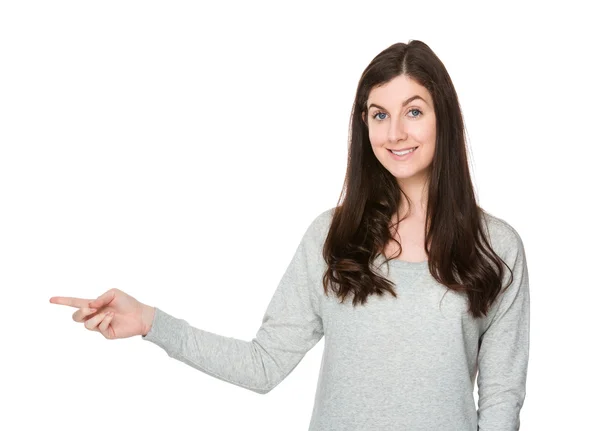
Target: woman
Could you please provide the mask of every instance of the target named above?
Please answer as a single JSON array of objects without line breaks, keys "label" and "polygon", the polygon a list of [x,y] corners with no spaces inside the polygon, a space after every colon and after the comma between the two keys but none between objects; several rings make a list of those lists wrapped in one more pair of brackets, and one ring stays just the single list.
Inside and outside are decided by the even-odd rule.
[{"label": "woman", "polygon": [[[360,77],[352,113],[348,165],[343,194],[337,206],[320,213],[307,229],[268,306],[255,338],[249,342],[200,330],[156,307],[145,305],[118,289],[111,289],[94,300],[53,296],[49,302],[77,307],[74,320],[110,339],[140,336],[164,349],[170,356],[216,378],[262,394],[269,392],[293,371],[305,354],[325,335],[324,356],[309,430],[314,430],[519,430],[519,412],[524,402],[529,349],[529,294],[527,266],[523,243],[517,231],[506,222],[485,212],[477,204],[469,172],[462,116],[456,92],[444,65],[425,43],[415,40],[390,46],[374,58]],[[478,371],[478,411],[473,400],[474,382]]]}]

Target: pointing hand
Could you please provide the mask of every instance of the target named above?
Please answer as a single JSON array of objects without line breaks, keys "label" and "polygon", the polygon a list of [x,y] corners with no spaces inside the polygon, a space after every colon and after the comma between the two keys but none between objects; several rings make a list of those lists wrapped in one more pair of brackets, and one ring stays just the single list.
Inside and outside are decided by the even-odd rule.
[{"label": "pointing hand", "polygon": [[50,297],[50,303],[69,306],[79,308],[72,315],[73,320],[84,324],[85,328],[89,330],[99,332],[107,339],[115,339],[126,338],[138,335],[145,335],[150,331],[155,311],[153,307],[143,304],[119,289],[111,289],[94,299],[88,299],[68,297]]}]

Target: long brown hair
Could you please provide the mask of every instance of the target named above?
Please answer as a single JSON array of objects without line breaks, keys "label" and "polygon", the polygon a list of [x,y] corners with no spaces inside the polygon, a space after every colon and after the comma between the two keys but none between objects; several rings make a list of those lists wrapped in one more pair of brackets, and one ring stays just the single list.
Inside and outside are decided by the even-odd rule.
[{"label": "long brown hair", "polygon": [[[366,104],[371,89],[401,75],[410,77],[428,90],[434,102],[437,135],[434,155],[427,179],[428,196],[424,237],[429,271],[436,281],[457,292],[464,292],[469,298],[469,312],[475,318],[487,315],[490,306],[500,292],[505,263],[494,251],[483,233],[483,210],[477,204],[468,164],[463,118],[455,89],[446,68],[429,46],[418,40],[411,40],[408,44],[397,43],[390,46],[375,57],[360,76],[350,120],[350,140],[345,181],[323,248],[323,254],[327,267],[322,279],[326,295],[329,287],[344,301],[348,293],[353,293],[353,305],[365,304],[370,294],[384,295],[386,291],[396,297],[392,283],[374,270],[374,261],[381,254],[390,240],[394,240],[402,252],[401,245],[390,232],[392,217],[399,211],[402,191],[396,179],[377,159],[370,144],[367,125],[362,119],[367,110]],[[395,257],[385,258],[386,265]]]}]

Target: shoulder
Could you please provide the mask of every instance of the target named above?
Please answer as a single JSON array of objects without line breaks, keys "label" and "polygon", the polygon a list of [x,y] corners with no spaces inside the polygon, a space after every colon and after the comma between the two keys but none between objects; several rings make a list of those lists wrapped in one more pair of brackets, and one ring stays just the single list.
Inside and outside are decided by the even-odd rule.
[{"label": "shoulder", "polygon": [[515,227],[507,221],[486,211],[482,210],[483,218],[483,226],[493,248],[500,257],[511,259],[517,256],[524,253],[524,246],[521,236]]},{"label": "shoulder", "polygon": [[317,245],[322,245],[329,231],[336,207],[333,207],[320,212],[314,216],[308,226],[304,235],[305,240]]},{"label": "shoulder", "polygon": [[323,211],[316,216],[313,220],[312,224],[318,229],[327,229],[331,226],[332,218],[333,220],[333,215],[337,207],[333,207]]}]

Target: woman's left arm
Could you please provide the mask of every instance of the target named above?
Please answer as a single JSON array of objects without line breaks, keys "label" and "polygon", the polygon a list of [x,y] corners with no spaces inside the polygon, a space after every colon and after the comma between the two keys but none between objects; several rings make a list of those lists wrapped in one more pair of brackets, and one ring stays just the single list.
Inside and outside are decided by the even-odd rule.
[{"label": "woman's left arm", "polygon": [[[514,234],[511,238],[505,262],[511,267],[513,280],[507,289],[502,291],[495,313],[487,329],[480,337],[478,363],[479,373],[477,378],[479,398],[478,405],[478,431],[515,431],[520,429],[520,411],[524,402],[526,391],[526,382],[529,354],[530,304],[528,273],[525,251],[522,240],[516,231],[512,230]],[[510,278],[510,273],[507,268],[506,272]]]}]

